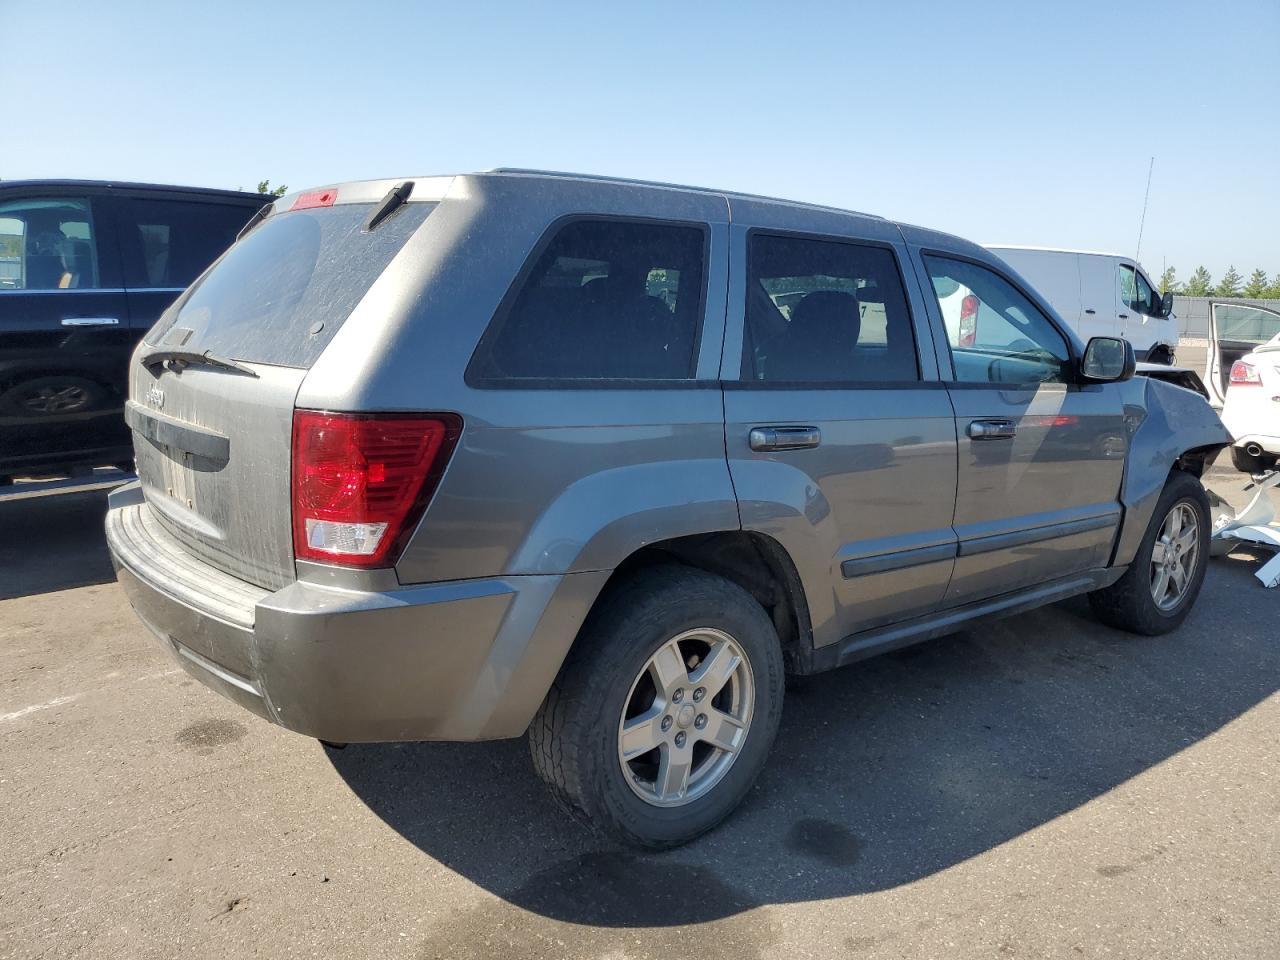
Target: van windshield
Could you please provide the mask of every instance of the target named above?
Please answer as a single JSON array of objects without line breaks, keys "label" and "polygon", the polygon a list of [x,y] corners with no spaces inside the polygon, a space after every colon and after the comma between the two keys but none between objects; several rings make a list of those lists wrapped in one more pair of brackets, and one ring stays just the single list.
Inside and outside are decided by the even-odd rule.
[{"label": "van windshield", "polygon": [[437,204],[408,203],[370,232],[362,229],[375,204],[339,205],[273,214],[219,259],[163,316],[147,335],[147,343],[179,346],[238,360],[309,369],[377,278]]}]

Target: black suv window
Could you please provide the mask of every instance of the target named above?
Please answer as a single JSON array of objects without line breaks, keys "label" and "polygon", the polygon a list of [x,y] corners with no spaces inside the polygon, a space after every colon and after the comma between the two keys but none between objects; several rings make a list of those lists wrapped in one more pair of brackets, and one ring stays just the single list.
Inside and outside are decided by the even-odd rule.
[{"label": "black suv window", "polygon": [[123,202],[123,241],[125,284],[131,288],[185,288],[211,263],[233,243],[238,232],[256,211],[254,207],[191,201],[140,199],[129,198]]},{"label": "black suv window", "polygon": [[743,368],[743,377],[760,381],[849,383],[897,382],[919,380],[919,368],[907,300],[894,254],[886,248],[845,242],[756,234],[750,240]]},{"label": "black suv window", "polygon": [[89,203],[86,199],[62,198],[33,198],[0,202],[0,290],[38,290],[99,288],[98,256],[95,231]]},{"label": "black suv window", "polygon": [[560,227],[542,249],[519,287],[509,294],[483,338],[468,369],[468,378],[483,381],[522,379],[577,380],[628,379],[663,380],[692,378],[704,295],[706,232],[702,227],[618,220],[576,219]]}]

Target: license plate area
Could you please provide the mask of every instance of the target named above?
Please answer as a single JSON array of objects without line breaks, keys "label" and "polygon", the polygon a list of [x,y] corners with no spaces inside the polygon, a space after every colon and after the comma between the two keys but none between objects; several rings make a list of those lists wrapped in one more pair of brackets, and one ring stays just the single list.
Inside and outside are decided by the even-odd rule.
[{"label": "license plate area", "polygon": [[195,472],[192,468],[192,453],[169,445],[158,445],[161,455],[161,478],[166,495],[191,511],[198,511],[198,503],[196,496]]}]

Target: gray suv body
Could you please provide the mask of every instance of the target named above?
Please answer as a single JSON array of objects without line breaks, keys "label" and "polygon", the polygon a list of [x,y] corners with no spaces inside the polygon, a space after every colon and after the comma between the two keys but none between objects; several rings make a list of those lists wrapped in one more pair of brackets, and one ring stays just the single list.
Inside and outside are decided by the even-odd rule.
[{"label": "gray suv body", "polygon": [[[560,799],[612,834],[651,847],[683,842],[727,816],[762,766],[780,715],[784,675],[816,672],[1002,615],[1088,592],[1104,620],[1145,634],[1169,630],[1184,618],[1204,577],[1209,518],[1199,475],[1230,438],[1200,395],[1132,374],[1132,349],[1115,340],[1082,345],[1042,298],[991,252],[953,236],[846,211],[701,189],[524,171],[353,183],[283,197],[167,311],[134,354],[126,415],[134,434],[139,480],[113,493],[106,529],[118,575],[138,615],[194,677],[265,719],[327,742],[530,737],[535,764]],[[938,305],[960,283],[977,297],[976,326],[951,343]]]}]

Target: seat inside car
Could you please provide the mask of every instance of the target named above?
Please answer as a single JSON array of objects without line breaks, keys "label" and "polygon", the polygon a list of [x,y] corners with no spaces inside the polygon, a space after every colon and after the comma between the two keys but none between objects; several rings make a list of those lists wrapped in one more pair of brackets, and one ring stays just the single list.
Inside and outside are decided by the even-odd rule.
[{"label": "seat inside car", "polygon": [[861,326],[858,300],[851,292],[819,290],[808,294],[793,307],[787,329],[769,349],[767,375],[770,380],[822,381],[837,382],[851,380],[853,373],[854,353],[858,342]]}]

